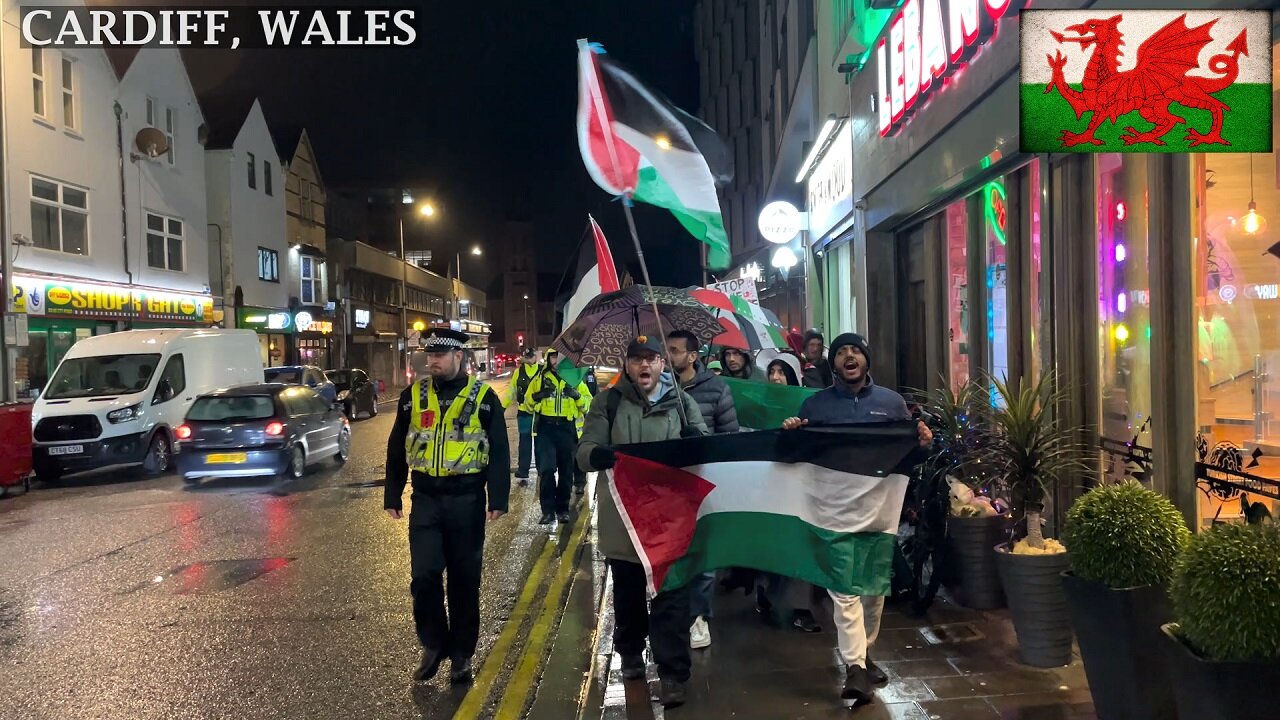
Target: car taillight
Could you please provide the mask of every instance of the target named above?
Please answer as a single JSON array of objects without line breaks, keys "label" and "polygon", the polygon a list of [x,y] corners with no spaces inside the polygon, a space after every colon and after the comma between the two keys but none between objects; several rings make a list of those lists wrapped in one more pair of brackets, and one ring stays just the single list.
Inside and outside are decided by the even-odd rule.
[{"label": "car taillight", "polygon": [[180,440],[188,440],[192,435],[192,429],[186,425],[182,425],[175,429],[176,438]]},{"label": "car taillight", "polygon": [[279,436],[283,434],[284,428],[283,424],[279,422],[271,422],[266,426],[265,431],[266,435],[271,436]]}]

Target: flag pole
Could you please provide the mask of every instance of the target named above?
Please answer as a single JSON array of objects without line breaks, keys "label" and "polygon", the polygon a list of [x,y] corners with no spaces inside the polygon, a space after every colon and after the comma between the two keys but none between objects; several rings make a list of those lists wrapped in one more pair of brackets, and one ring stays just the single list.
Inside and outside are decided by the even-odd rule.
[{"label": "flag pole", "polygon": [[[644,254],[639,240],[633,215],[631,208],[633,204],[632,196],[629,192],[624,195],[622,204],[643,276],[645,284],[649,289],[650,303],[658,328],[664,359],[673,376],[674,385],[677,392],[677,408],[681,421],[682,427],[689,425],[681,394],[680,379],[673,366],[666,341],[667,335],[662,322]],[[637,317],[637,334],[640,330]]]}]

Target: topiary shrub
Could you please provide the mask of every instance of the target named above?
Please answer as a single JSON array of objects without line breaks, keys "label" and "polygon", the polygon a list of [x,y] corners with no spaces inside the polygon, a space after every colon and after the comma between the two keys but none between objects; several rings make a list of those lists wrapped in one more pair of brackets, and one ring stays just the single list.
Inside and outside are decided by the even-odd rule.
[{"label": "topiary shrub", "polygon": [[1117,589],[1154,585],[1167,585],[1172,577],[1177,560],[1191,535],[1180,513],[1169,499],[1135,481],[1097,487],[1076,501],[1067,513],[1063,539],[1070,552],[1074,572],[1078,577]]},{"label": "topiary shrub", "polygon": [[1178,635],[1206,659],[1217,661],[1262,662],[1280,662],[1280,560],[1280,527],[1273,525],[1249,525],[1232,524],[1216,526],[1191,539],[1175,570],[1171,591],[1175,614],[1179,624]]}]

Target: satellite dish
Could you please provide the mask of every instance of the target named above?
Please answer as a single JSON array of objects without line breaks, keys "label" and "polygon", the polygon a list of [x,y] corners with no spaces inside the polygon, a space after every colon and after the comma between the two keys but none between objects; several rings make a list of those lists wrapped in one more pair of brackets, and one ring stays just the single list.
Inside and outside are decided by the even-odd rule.
[{"label": "satellite dish", "polygon": [[148,127],[139,131],[135,138],[135,144],[139,152],[152,159],[156,158],[168,152],[169,148],[168,140],[164,132],[154,127]]}]

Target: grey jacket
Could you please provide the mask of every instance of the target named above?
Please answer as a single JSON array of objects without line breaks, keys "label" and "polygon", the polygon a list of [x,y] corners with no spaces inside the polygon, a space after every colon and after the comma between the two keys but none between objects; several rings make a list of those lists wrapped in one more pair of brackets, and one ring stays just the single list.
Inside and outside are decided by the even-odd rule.
[{"label": "grey jacket", "polygon": [[[614,387],[605,390],[593,399],[585,421],[576,456],[579,467],[585,471],[598,470],[590,464],[591,451],[598,447],[677,439],[681,436],[682,423],[677,403],[682,402],[690,425],[703,434],[709,434],[697,404],[686,392],[673,389],[655,403],[650,404],[625,374]],[[639,562],[639,557],[622,522],[611,491],[603,488],[599,493],[598,546],[602,554],[611,559]],[[607,407],[610,393],[622,393],[613,423],[610,429]]]},{"label": "grey jacket", "polygon": [[739,432],[740,429],[732,392],[726,383],[700,363],[694,378],[682,387],[698,404],[704,422],[712,434]]}]

